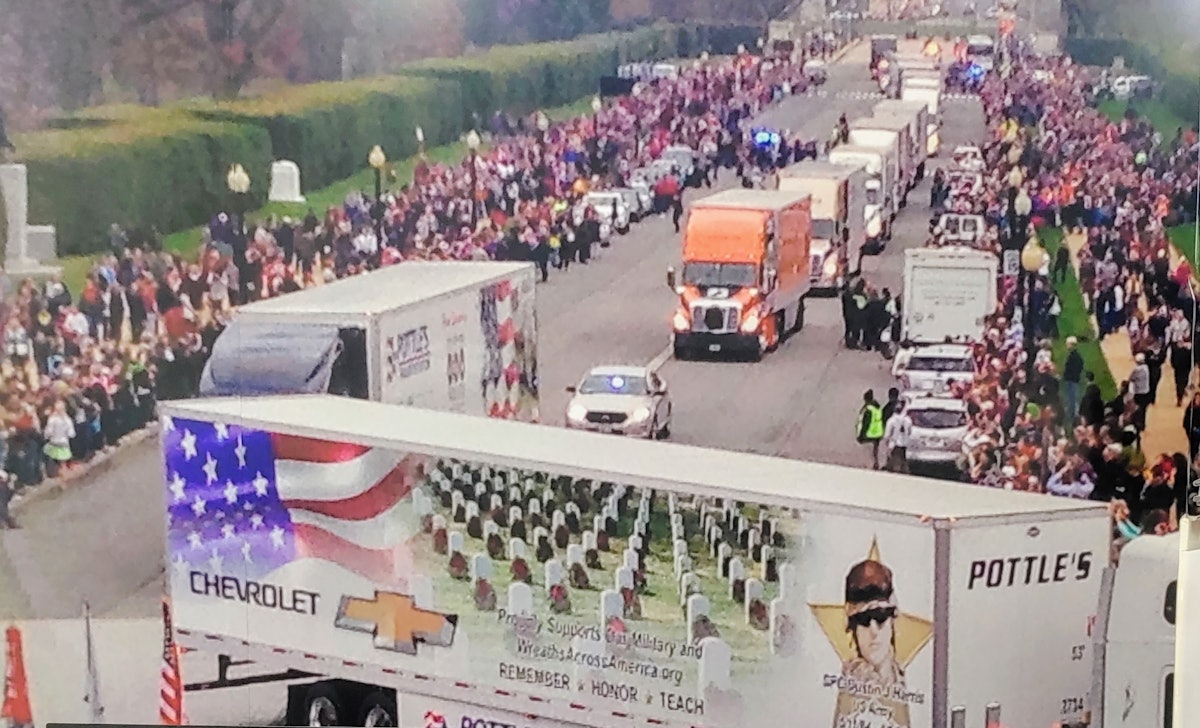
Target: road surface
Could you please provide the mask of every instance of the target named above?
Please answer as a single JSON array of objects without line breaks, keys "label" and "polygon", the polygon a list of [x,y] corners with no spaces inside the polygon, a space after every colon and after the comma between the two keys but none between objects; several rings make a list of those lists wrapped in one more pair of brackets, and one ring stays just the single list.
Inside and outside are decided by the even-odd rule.
[{"label": "road surface", "polygon": [[[865,388],[884,393],[891,382],[888,364],[877,354],[842,350],[840,303],[835,299],[809,301],[805,329],[759,363],[667,361],[670,319],[677,299],[664,282],[667,267],[678,263],[679,239],[667,217],[644,220],[587,266],[553,275],[538,291],[543,420],[560,424],[567,397],[564,389],[595,364],[664,361],[660,370],[669,384],[675,407],[674,439],[683,443],[858,466],[867,465],[867,454],[855,443],[852,425]],[[81,602],[88,599],[95,614],[107,617],[157,617],[162,571],[162,471],[155,438],[122,452],[119,465],[48,500],[32,503],[21,513],[22,529],[0,533],[0,618],[61,618],[78,616]],[[877,97],[866,72],[868,49],[862,43],[830,69],[830,81],[817,95],[792,97],[764,114],[763,122],[825,139],[842,112],[850,119],[868,114]],[[910,204],[896,223],[894,239],[882,255],[864,259],[864,276],[875,284],[900,291],[903,248],[923,244],[928,228],[928,182],[910,195]],[[974,99],[949,99],[944,105],[943,149],[981,137],[982,112]],[[259,703],[245,696],[223,698],[220,711],[192,715],[198,722],[219,722],[237,704]],[[725,170],[714,190],[689,191],[688,201],[734,185],[736,176]],[[208,676],[191,672],[188,681]],[[207,701],[198,696],[193,711]]]}]

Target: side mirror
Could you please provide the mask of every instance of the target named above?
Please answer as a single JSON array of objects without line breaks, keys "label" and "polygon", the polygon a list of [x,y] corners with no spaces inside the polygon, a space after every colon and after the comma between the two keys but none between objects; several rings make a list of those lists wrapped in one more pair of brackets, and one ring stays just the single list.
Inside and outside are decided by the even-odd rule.
[{"label": "side mirror", "polygon": [[676,270],[672,267],[668,267],[666,280],[667,282],[667,286],[673,290],[677,287],[677,275]]},{"label": "side mirror", "polygon": [[577,392],[577,387],[573,385],[571,386],[567,386],[565,389],[566,392],[571,393],[573,394]]}]

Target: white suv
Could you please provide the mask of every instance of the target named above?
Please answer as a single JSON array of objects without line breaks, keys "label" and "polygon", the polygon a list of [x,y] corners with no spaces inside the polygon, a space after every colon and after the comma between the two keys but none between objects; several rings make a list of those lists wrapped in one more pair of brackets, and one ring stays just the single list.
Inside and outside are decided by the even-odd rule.
[{"label": "white suv", "polygon": [[904,350],[898,353],[893,364],[893,375],[899,378],[902,392],[933,395],[948,392],[951,382],[973,383],[976,372],[974,354],[971,346],[963,344],[939,344]]},{"label": "white suv", "polygon": [[950,397],[917,396],[908,398],[905,411],[909,416],[913,425],[906,458],[911,462],[934,463],[953,463],[963,452],[963,441],[966,435],[969,421],[966,405],[962,400]]}]

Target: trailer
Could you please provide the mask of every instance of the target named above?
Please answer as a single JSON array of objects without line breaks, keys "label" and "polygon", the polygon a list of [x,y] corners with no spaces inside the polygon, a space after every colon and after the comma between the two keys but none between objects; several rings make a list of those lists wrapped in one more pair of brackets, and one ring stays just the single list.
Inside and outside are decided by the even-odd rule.
[{"label": "trailer", "polygon": [[833,164],[863,167],[868,173],[864,183],[865,197],[865,208],[864,212],[866,238],[865,251],[874,254],[881,252],[891,236],[892,224],[899,211],[899,202],[895,196],[897,166],[895,156],[889,148],[843,144],[830,149],[828,161]]},{"label": "trailer", "polygon": [[965,247],[918,248],[905,250],[903,287],[905,298],[902,316],[902,339],[913,344],[940,344],[950,341],[961,343],[977,341],[982,337],[985,318],[994,312],[998,298],[998,260],[994,254]]},{"label": "trailer", "polygon": [[219,336],[201,377],[201,396],[224,396],[329,392],[363,399],[534,421],[538,414],[536,343],[535,268],[529,263],[477,262],[412,262],[239,307],[230,326]]},{"label": "trailer", "polygon": [[894,201],[897,212],[906,205],[908,192],[912,189],[915,170],[911,166],[911,155],[908,148],[909,140],[904,128],[897,128],[896,124],[888,120],[871,117],[862,117],[849,122],[849,134],[848,143],[855,146],[879,149],[885,152],[890,167],[889,178],[892,184],[889,194]]},{"label": "trailer", "polygon": [[[966,710],[965,728],[981,728],[986,707],[999,703],[1007,725],[1028,726],[1079,719],[1088,708],[1095,618],[1110,552],[1111,520],[1103,504],[671,444],[610,438],[576,431],[322,395],[178,401],[163,406],[169,578],[179,644],[205,653],[252,660],[265,671],[299,671],[322,676],[287,687],[287,724],[396,725],[397,693],[475,706],[472,716],[501,712],[599,728],[652,724],[670,726],[792,725],[803,710],[803,724],[945,726],[958,707]],[[1147,605],[1122,635],[1132,640],[1161,606],[1172,564],[1141,565],[1155,577],[1125,596]],[[1113,689],[1154,691],[1172,662],[1158,651],[1129,667],[1130,681]],[[364,522],[349,517],[382,482],[384,517]],[[227,510],[246,515],[231,535],[195,524]]]},{"label": "trailer", "polygon": [[834,292],[841,288],[847,276],[860,274],[863,254],[866,243],[866,183],[868,175],[864,166],[806,160],[781,170],[778,175],[778,186],[781,190],[808,193],[812,198],[812,235],[810,276],[814,290]]}]

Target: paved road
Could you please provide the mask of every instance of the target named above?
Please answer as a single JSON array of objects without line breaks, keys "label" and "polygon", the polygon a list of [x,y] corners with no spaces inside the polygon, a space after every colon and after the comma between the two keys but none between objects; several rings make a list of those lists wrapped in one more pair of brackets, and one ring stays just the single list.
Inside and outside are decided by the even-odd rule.
[{"label": "paved road", "polygon": [[[23,530],[0,533],[0,618],[75,617],[86,598],[97,615],[109,617],[156,617],[162,574],[161,466],[154,439],[122,453],[120,465],[52,499],[32,504],[22,513]],[[809,302],[806,328],[759,364],[666,361],[661,370],[671,387],[676,409],[675,438],[684,443],[862,466],[866,460],[852,438],[853,417],[863,389],[886,390],[890,379],[886,363],[877,355],[840,349],[840,304],[832,299]],[[664,355],[675,298],[665,284],[665,269],[678,261],[679,240],[667,218],[643,221],[584,269],[554,275],[538,292],[544,420],[557,425],[566,402],[565,388],[590,366],[602,363],[649,362]],[[866,49],[860,46],[832,68],[828,94],[793,98],[768,111],[761,121],[824,137],[843,111],[851,119],[868,113],[874,101],[866,71]],[[927,186],[913,192],[886,253],[863,262],[867,278],[899,291],[903,247],[922,244],[927,228]],[[982,119],[977,102],[958,100],[945,104],[944,146],[948,148],[982,134]],[[716,189],[734,185],[734,175],[725,172]],[[688,202],[717,190],[691,192]]]}]

